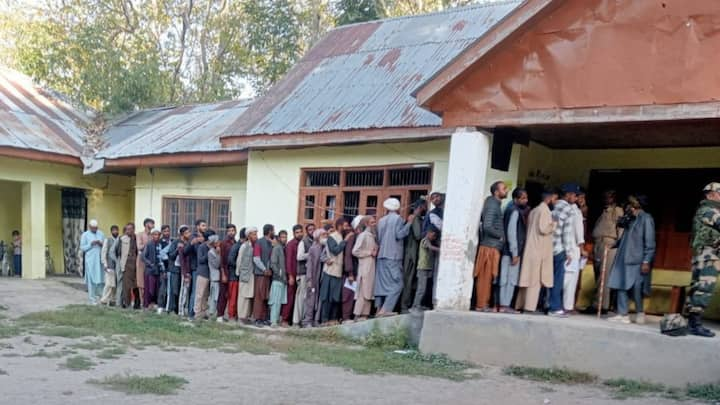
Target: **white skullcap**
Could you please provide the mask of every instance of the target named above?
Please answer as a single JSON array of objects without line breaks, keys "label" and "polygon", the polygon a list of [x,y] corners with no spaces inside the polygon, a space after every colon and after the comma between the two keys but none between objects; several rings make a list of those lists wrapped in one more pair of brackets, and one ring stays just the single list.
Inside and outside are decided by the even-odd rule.
[{"label": "white skullcap", "polygon": [[322,236],[328,233],[327,232],[325,229],[321,228],[317,229],[313,232],[313,239],[316,240],[317,240]]},{"label": "white skullcap", "polygon": [[153,228],[151,232],[150,233],[152,234],[157,233],[161,233],[160,229],[156,228]]},{"label": "white skullcap", "polygon": [[254,232],[258,232],[258,228],[253,226],[249,226],[251,227],[247,227],[245,233],[246,231],[246,235]]},{"label": "white skullcap", "polygon": [[357,229],[360,224],[364,217],[365,216],[359,215],[352,220],[351,225],[353,229]]},{"label": "white skullcap", "polygon": [[392,211],[398,211],[400,208],[400,202],[398,199],[394,198],[388,198],[390,199],[385,200],[383,204],[383,205],[387,210]]},{"label": "white skullcap", "polygon": [[97,220],[93,219],[92,218],[89,222],[89,226],[92,227],[97,227],[98,225],[98,224]]},{"label": "white skullcap", "polygon": [[208,237],[208,242],[211,243],[215,243],[219,241],[219,236],[216,234],[214,234]]}]

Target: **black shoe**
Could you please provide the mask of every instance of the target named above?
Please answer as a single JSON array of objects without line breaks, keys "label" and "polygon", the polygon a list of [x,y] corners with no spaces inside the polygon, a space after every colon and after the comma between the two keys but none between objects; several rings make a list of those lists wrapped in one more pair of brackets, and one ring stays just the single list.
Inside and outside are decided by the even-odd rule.
[{"label": "black shoe", "polygon": [[255,321],[254,325],[257,327],[262,328],[262,327],[266,326],[264,321],[258,320],[256,321]]},{"label": "black shoe", "polygon": [[710,330],[702,326],[700,314],[690,314],[688,321],[688,333],[695,336],[706,337],[710,338],[715,337],[716,334]]}]

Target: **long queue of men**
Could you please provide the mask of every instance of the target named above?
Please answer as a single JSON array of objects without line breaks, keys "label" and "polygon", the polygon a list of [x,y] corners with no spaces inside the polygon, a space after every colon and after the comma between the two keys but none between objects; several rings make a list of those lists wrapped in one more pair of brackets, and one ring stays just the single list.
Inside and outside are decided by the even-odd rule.
[{"label": "long queue of men", "polygon": [[128,223],[121,234],[118,226],[113,225],[108,238],[99,230],[97,220],[90,221],[88,231],[83,234],[80,245],[85,257],[85,275],[90,304],[116,305],[125,308],[141,308],[186,316],[190,319],[215,319],[220,322],[234,320],[259,326],[274,325],[317,326],[364,320],[373,315],[378,317],[389,316],[412,309],[423,309],[432,306],[432,288],[443,216],[444,194],[433,193],[430,199],[435,207],[428,213],[428,202],[421,198],[412,205],[412,213],[405,218],[400,215],[400,202],[392,197],[383,203],[388,214],[377,220],[371,216],[358,216],[349,221],[343,217],[318,229],[313,225],[294,225],[291,235],[268,224],[261,229],[251,226],[237,230],[236,225],[228,224],[223,240],[201,219],[192,228],[180,225],[177,237],[173,238],[168,225],[156,229],[154,219],[145,219],[142,232],[136,233],[134,223]]},{"label": "long queue of men", "polygon": [[[656,254],[655,224],[652,216],[646,211],[648,200],[644,195],[630,195],[624,207],[618,206],[616,193],[612,190],[604,192],[604,208],[591,233],[587,232],[587,206],[584,192],[577,184],[565,184],[558,190],[547,190],[542,195],[542,200],[533,210],[528,209],[528,193],[519,187],[512,192],[512,200],[503,211],[500,204],[508,195],[505,183],[496,182],[492,186],[483,208],[480,230],[481,234],[475,267],[476,287],[475,302],[476,310],[486,312],[541,314],[564,318],[575,312],[579,275],[592,253],[597,293],[595,304],[585,310],[595,312],[594,306],[601,306],[601,311],[608,312],[613,291],[615,315],[608,320],[623,323],[645,323],[644,298],[650,295],[652,269]],[[712,298],[720,265],[720,183],[710,183],[703,189],[704,197],[694,217],[691,247],[694,253],[692,283],[683,313],[687,318],[687,333],[711,338],[715,334],[701,325],[702,314]],[[635,303],[635,316],[629,317],[629,299]],[[593,240],[586,243],[586,235],[590,235]],[[593,253],[587,246],[593,241]]]},{"label": "long queue of men", "polygon": [[[191,319],[214,317],[219,321],[234,320],[261,325],[305,326],[328,325],[432,307],[439,254],[445,195],[433,192],[430,197],[433,208],[422,198],[411,205],[412,213],[403,219],[399,200],[391,198],[382,203],[388,214],[377,220],[371,216],[358,216],[349,221],[343,217],[318,229],[313,225],[294,225],[291,236],[285,231],[276,232],[273,225],[242,228],[238,233],[235,225],[228,225],[223,240],[200,219],[193,228],[181,225],[177,239],[171,237],[169,225],[156,229],[153,219],[145,219],[142,232],[136,234],[134,224],[128,223],[120,236],[118,226],[111,227],[111,237],[105,238],[94,219],[82,237],[81,248],[85,253],[86,278],[90,302],[176,313]],[[584,192],[577,184],[565,184],[558,190],[543,191],[541,202],[530,211],[527,192],[519,188],[512,191],[512,200],[503,211],[502,202],[509,194],[504,182],[495,182],[483,206],[475,268],[474,308],[483,312],[524,313],[566,317],[575,312],[579,274],[592,256],[597,293],[594,305],[607,312],[613,303],[616,315],[608,319],[622,323],[645,323],[643,298],[650,294],[652,268],[655,257],[655,223],[647,210],[647,197],[631,194],[623,208],[618,205],[615,191],[604,192],[604,208],[591,233],[587,233],[587,206]],[[690,334],[711,337],[714,333],[701,325],[701,317],[713,294],[720,265],[720,183],[711,183],[704,188],[705,197],[695,215],[693,226],[693,280],[684,310]],[[629,318],[629,300],[635,302],[635,316]],[[586,236],[593,241],[593,253],[586,242]]]}]

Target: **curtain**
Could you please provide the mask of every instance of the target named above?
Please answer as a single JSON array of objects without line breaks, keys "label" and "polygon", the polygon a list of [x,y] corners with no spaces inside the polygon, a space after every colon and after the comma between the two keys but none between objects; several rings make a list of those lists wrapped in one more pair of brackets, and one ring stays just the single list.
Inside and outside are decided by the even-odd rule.
[{"label": "curtain", "polygon": [[84,190],[74,189],[62,189],[62,204],[63,244],[63,250],[65,269],[65,274],[72,274],[83,275],[83,255],[80,249],[80,242],[81,236],[85,229],[86,213],[87,201]]}]

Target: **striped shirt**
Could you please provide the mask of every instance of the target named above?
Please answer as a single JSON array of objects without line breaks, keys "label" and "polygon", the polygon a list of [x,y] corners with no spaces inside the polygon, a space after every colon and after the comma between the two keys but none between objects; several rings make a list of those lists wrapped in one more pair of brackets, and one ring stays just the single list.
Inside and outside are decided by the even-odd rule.
[{"label": "striped shirt", "polygon": [[555,256],[564,252],[569,257],[571,257],[575,247],[573,242],[575,234],[575,230],[572,219],[574,211],[571,205],[564,200],[558,200],[553,209],[553,217],[557,224],[553,236],[553,253]]}]

